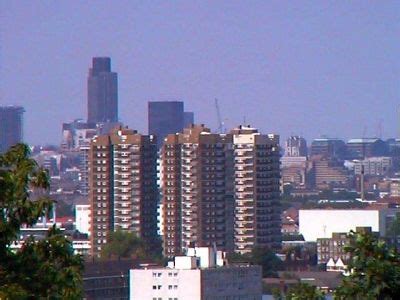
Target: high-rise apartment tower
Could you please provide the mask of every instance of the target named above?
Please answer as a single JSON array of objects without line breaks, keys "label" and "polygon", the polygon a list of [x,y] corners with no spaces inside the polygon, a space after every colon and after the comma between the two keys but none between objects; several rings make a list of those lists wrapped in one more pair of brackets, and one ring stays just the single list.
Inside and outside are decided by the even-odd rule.
[{"label": "high-rise apartment tower", "polygon": [[164,238],[164,254],[169,257],[178,254],[194,244],[200,246],[215,246],[219,249],[231,252],[236,251],[242,253],[250,252],[255,246],[264,246],[276,249],[280,247],[281,238],[280,231],[280,199],[279,136],[260,134],[256,129],[242,126],[233,130],[228,134],[214,134],[202,125],[192,125],[179,134],[171,134],[166,137],[161,152]]},{"label": "high-rise apartment tower", "polygon": [[164,256],[174,256],[193,245],[204,246],[215,246],[219,249],[233,251],[233,192],[232,177],[233,173],[232,156],[232,142],[230,136],[209,133],[211,131],[202,125],[192,125],[179,134],[172,134],[167,136],[162,149],[163,199],[164,227]]},{"label": "high-rise apartment tower", "polygon": [[234,234],[235,251],[243,254],[249,252],[256,246],[268,247],[274,249],[279,249],[281,245],[280,195],[280,169],[279,136],[272,134],[260,134],[257,129],[245,126],[240,126],[230,131],[233,136],[234,160],[235,211]]},{"label": "high-rise apartment tower", "polygon": [[95,137],[92,141],[89,152],[89,196],[91,207],[91,232],[92,254],[96,256],[100,254],[103,246],[107,241],[110,232],[119,229],[125,231],[133,232],[151,244],[157,236],[157,211],[158,193],[156,179],[156,159],[157,151],[154,136],[142,135],[133,130],[120,127],[113,130],[110,134]]}]

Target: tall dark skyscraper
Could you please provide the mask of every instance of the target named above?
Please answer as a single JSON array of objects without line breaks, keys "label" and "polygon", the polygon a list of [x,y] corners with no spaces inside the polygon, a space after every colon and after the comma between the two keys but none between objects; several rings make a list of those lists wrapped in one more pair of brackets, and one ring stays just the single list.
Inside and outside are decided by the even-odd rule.
[{"label": "tall dark skyscraper", "polygon": [[10,147],[20,142],[22,142],[23,138],[23,116],[24,108],[19,106],[4,106],[0,108],[0,153],[7,151]]},{"label": "tall dark skyscraper", "polygon": [[194,124],[194,112],[184,112],[184,128],[187,128],[188,127],[192,124]]},{"label": "tall dark skyscraper", "polygon": [[92,66],[89,70],[88,81],[88,123],[113,123],[118,122],[118,81],[116,72],[111,72],[111,59],[108,57],[94,57],[92,61]]},{"label": "tall dark skyscraper", "polygon": [[149,134],[156,135],[158,148],[161,148],[163,142],[165,137],[169,134],[177,133],[182,132],[184,125],[184,103],[180,101],[152,101],[148,103],[148,130]]}]

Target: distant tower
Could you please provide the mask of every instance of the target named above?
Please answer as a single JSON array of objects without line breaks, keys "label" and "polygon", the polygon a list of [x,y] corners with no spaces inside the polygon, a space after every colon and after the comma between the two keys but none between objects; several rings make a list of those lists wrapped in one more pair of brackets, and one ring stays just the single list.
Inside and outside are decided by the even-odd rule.
[{"label": "distant tower", "polygon": [[307,156],[307,145],[306,141],[303,137],[297,136],[291,136],[286,140],[285,147],[285,156],[294,157],[300,157]]},{"label": "distant tower", "polygon": [[6,152],[10,147],[18,143],[22,142],[23,138],[23,118],[24,108],[19,106],[2,106],[0,109],[0,153]]},{"label": "distant tower", "polygon": [[148,104],[148,133],[157,137],[157,141],[158,149],[160,149],[163,143],[165,137],[169,134],[173,134],[178,133],[183,131],[184,125],[184,103],[180,101],[150,101]]},{"label": "distant tower", "polygon": [[111,59],[108,57],[94,57],[92,61],[92,66],[89,70],[88,81],[88,123],[114,123],[118,122],[118,86],[117,73],[111,71]]}]

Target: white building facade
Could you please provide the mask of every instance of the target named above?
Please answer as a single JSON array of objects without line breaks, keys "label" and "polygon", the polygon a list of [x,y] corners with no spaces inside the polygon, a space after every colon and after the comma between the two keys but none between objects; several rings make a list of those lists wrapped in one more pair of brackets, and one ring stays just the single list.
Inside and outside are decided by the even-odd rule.
[{"label": "white building facade", "polygon": [[373,232],[379,232],[381,236],[385,236],[387,219],[394,213],[392,210],[382,208],[382,209],[377,208],[375,209],[307,209],[299,210],[299,231],[304,237],[305,241],[309,242],[313,242],[320,238],[328,238],[332,236],[332,233],[355,231],[357,227],[371,227]]},{"label": "white building facade", "polygon": [[75,208],[75,227],[79,232],[90,235],[90,205],[76,205]]},{"label": "white building facade", "polygon": [[217,300],[259,300],[262,296],[262,274],[260,266],[241,265],[223,266],[223,261],[218,259],[219,254],[210,248],[202,247],[198,248],[189,248],[187,252],[196,256],[176,256],[174,263],[170,263],[168,268],[154,268],[134,269],[130,270],[130,299],[137,300]]}]

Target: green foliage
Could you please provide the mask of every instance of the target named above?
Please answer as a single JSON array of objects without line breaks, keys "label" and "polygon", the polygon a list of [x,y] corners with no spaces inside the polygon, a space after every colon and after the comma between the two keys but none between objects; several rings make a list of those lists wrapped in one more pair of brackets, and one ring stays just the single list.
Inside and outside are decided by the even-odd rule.
[{"label": "green foliage", "polygon": [[71,204],[66,203],[64,200],[57,200],[57,204],[56,202],[57,208],[57,216],[60,217],[66,217],[73,216],[74,214],[74,206]]},{"label": "green foliage", "polygon": [[359,208],[363,208],[367,206],[369,204],[354,200],[349,201],[351,202],[333,202],[319,203],[315,201],[307,201],[302,207],[306,209],[318,208],[320,209],[327,208],[340,209]]},{"label": "green foliage", "polygon": [[290,288],[286,294],[285,297],[286,300],[321,300],[325,299],[325,297],[323,293],[318,289],[314,286],[312,286],[308,284],[302,283],[300,283]]},{"label": "green foliage", "polygon": [[359,233],[351,232],[350,235],[351,240],[350,244],[345,250],[350,253],[352,258],[349,263],[348,268],[350,272],[349,276],[344,278],[342,283],[335,292],[335,299],[400,299],[400,257],[398,252],[394,249],[388,247],[385,242],[381,240],[369,233]]},{"label": "green foliage", "polygon": [[159,259],[161,254],[161,249],[160,249],[154,245],[148,245],[144,240],[139,237],[134,233],[118,230],[110,233],[109,241],[104,247],[101,254],[102,258],[116,257],[123,258],[152,259]]},{"label": "green foliage", "polygon": [[320,291],[317,287],[304,283],[299,283],[295,285],[291,287],[290,287],[286,293],[284,293],[278,288],[274,288],[272,292],[272,295],[275,300],[322,300],[326,299],[324,293]]},{"label": "green foliage", "polygon": [[52,207],[52,201],[46,196],[49,189],[49,182],[47,172],[38,166],[36,162],[29,157],[29,149],[26,145],[18,144],[10,149],[7,153],[0,155],[0,211],[0,299],[46,298],[51,299],[81,299],[82,284],[81,273],[83,268],[82,259],[78,256],[74,255],[71,243],[55,228],[50,229],[46,238],[37,242],[32,238],[28,239],[19,251],[11,251],[10,246],[19,238],[20,226],[31,226],[37,223],[38,219],[48,214]]},{"label": "green foliage", "polygon": [[397,213],[396,216],[390,225],[387,231],[386,236],[390,239],[391,239],[393,244],[397,247],[399,246],[398,243],[398,242],[400,235],[400,213]]},{"label": "green foliage", "polygon": [[233,253],[228,256],[228,261],[233,263],[238,262],[247,262],[258,265],[262,266],[262,272],[263,277],[277,277],[277,271],[282,269],[283,263],[276,255],[271,249],[264,247],[254,247],[251,253],[247,253],[242,255],[238,253]]}]

